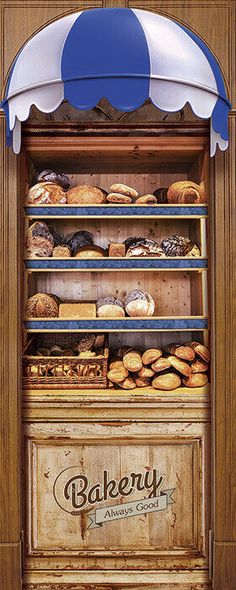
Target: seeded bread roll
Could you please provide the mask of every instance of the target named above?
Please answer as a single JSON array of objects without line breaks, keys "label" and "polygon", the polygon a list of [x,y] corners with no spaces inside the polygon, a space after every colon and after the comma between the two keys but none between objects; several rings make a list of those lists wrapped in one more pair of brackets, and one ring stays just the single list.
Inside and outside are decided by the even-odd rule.
[{"label": "seeded bread roll", "polygon": [[144,352],[142,356],[142,359],[143,365],[148,365],[153,363],[159,359],[162,355],[162,351],[161,350],[157,348],[152,348],[154,349],[149,349]]},{"label": "seeded bread roll", "polygon": [[101,204],[105,202],[104,192],[98,188],[93,186],[83,185],[79,185],[72,188],[66,193],[67,197],[67,203],[70,204]]},{"label": "seeded bread roll", "polygon": [[193,388],[197,387],[201,387],[207,384],[208,380],[208,376],[204,373],[198,373],[194,374],[191,374],[189,378],[185,379],[183,379],[183,384],[187,387]]},{"label": "seeded bread roll", "polygon": [[132,317],[136,317],[153,316],[155,308],[155,303],[152,297],[149,293],[139,290],[135,289],[128,294],[125,299],[125,309],[128,315]]},{"label": "seeded bread roll", "polygon": [[37,179],[37,183],[42,182],[50,182],[55,183],[62,187],[65,191],[69,188],[70,184],[69,178],[66,175],[55,172],[51,170],[44,170],[38,175]]},{"label": "seeded bread roll", "polygon": [[96,305],[97,311],[97,316],[100,317],[114,318],[119,317],[123,317],[125,316],[125,312],[122,301],[118,299],[111,296],[107,296],[109,297],[103,297],[99,299],[98,300]]},{"label": "seeded bread roll", "polygon": [[41,182],[43,183],[38,183],[32,187],[30,189],[26,198],[26,203],[31,205],[44,204],[49,204],[66,203],[66,196],[62,188],[57,184],[50,182]]},{"label": "seeded bread roll", "polygon": [[160,375],[154,379],[153,378],[152,385],[155,389],[165,390],[167,391],[169,390],[173,390],[177,388],[181,385],[181,380],[179,376],[173,373],[167,373],[163,375]]},{"label": "seeded bread roll", "polygon": [[132,351],[127,353],[123,356],[123,362],[125,367],[131,372],[135,372],[139,371],[142,367],[142,360],[140,352]]},{"label": "seeded bread roll", "polygon": [[134,198],[138,197],[138,192],[134,189],[124,184],[118,183],[111,185],[109,193],[119,193],[125,195],[129,197]]},{"label": "seeded bread roll", "polygon": [[69,246],[67,245],[61,245],[54,247],[52,254],[53,257],[58,258],[70,258],[71,256],[71,250]]},{"label": "seeded bread roll", "polygon": [[172,184],[169,188],[167,194],[167,199],[169,203],[198,204],[206,202],[206,197],[203,182],[200,185],[188,180],[179,181]]},{"label": "seeded bread roll", "polygon": [[43,317],[58,317],[59,311],[59,306],[57,300],[53,295],[42,293],[38,293],[28,299],[26,306],[25,313],[26,317],[38,318]]}]

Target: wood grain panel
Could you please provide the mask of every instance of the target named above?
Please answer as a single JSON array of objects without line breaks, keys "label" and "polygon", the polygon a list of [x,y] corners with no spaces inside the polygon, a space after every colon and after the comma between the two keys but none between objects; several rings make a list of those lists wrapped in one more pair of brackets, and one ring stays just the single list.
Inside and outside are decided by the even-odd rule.
[{"label": "wood grain panel", "polygon": [[236,584],[236,574],[235,567],[232,567],[232,563],[234,566],[236,562],[236,543],[214,543],[214,569],[215,573],[214,586],[214,590],[235,590]]},{"label": "wood grain panel", "polygon": [[8,543],[4,544],[0,544],[0,588],[3,590],[7,590],[20,589],[21,585],[21,564],[21,550],[20,543]]}]

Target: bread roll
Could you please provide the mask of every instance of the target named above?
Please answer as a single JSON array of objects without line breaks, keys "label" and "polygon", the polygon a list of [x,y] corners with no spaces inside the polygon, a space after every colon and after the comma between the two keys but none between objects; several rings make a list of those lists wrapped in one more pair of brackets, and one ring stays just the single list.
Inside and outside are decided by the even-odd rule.
[{"label": "bread roll", "polygon": [[161,350],[157,348],[152,348],[154,349],[148,349],[143,353],[142,357],[142,361],[144,365],[148,365],[153,363],[154,362],[162,356],[162,352]]},{"label": "bread roll", "polygon": [[171,364],[171,366],[183,375],[187,377],[189,377],[191,374],[191,367],[184,361],[174,356],[169,356],[168,359]]},{"label": "bread roll", "polygon": [[189,361],[193,361],[195,358],[195,353],[193,349],[189,346],[186,345],[170,344],[165,347],[165,352],[174,355],[183,360]]},{"label": "bread roll", "polygon": [[125,367],[123,361],[119,360],[115,360],[115,361],[110,362],[109,367],[110,371],[112,369],[119,369],[123,370]]},{"label": "bread roll", "polygon": [[44,204],[59,204],[66,203],[66,195],[62,188],[57,184],[50,182],[43,182],[35,185],[31,187],[26,198],[26,203],[31,205]]},{"label": "bread roll", "polygon": [[179,376],[173,373],[165,373],[167,374],[157,376],[152,382],[152,386],[156,389],[165,390],[171,390],[175,389],[181,385],[181,380]]},{"label": "bread roll", "polygon": [[201,387],[207,384],[208,380],[208,376],[204,373],[198,373],[194,374],[191,374],[189,378],[187,379],[183,379],[183,384],[187,387],[193,388],[197,387]]},{"label": "bread roll", "polygon": [[208,369],[208,364],[203,361],[199,359],[196,359],[195,361],[191,363],[191,372],[194,373],[199,373],[206,372]]},{"label": "bread roll", "polygon": [[125,255],[126,250],[125,248],[125,244],[119,243],[111,243],[109,246],[108,256],[111,257],[124,257]]},{"label": "bread roll", "polygon": [[106,198],[108,203],[121,204],[131,204],[132,202],[132,201],[131,197],[118,193],[116,193],[112,192],[114,193],[109,193]]},{"label": "bread roll", "polygon": [[151,194],[147,194],[137,198],[137,201],[136,199],[135,204],[157,204],[157,200],[155,196]]},{"label": "bread roll", "polygon": [[69,246],[67,245],[61,245],[57,246],[53,249],[52,256],[56,258],[70,258],[71,256],[71,250]]},{"label": "bread roll", "polygon": [[167,199],[169,203],[196,204],[206,203],[206,197],[203,183],[200,185],[192,181],[186,180],[183,181],[179,181],[172,184],[169,188],[167,194]]},{"label": "bread roll", "polygon": [[135,377],[135,382],[137,387],[149,387],[151,384],[151,379],[147,378]]},{"label": "bread roll", "polygon": [[70,184],[69,178],[66,175],[58,173],[54,171],[50,170],[43,170],[37,177],[37,182],[50,182],[55,183],[62,187],[65,191],[69,188]]},{"label": "bread roll", "polygon": [[53,250],[53,246],[51,242],[47,238],[38,236],[36,237],[32,237],[27,239],[26,247],[25,252],[25,257],[27,258],[42,257],[51,257]]},{"label": "bread roll", "polygon": [[204,345],[197,342],[192,341],[187,343],[188,346],[192,347],[195,352],[200,358],[206,362],[209,362],[210,360],[210,351],[208,347]]},{"label": "bread roll", "polygon": [[153,377],[155,373],[154,370],[151,369],[147,367],[142,367],[139,372],[138,374],[140,378],[144,379]]},{"label": "bread roll", "polygon": [[123,362],[125,367],[131,372],[138,372],[142,367],[142,361],[141,354],[138,352],[134,351],[130,351],[123,356]]},{"label": "bread roll", "polygon": [[129,390],[137,388],[134,380],[131,376],[127,376],[129,377],[125,378],[123,382],[118,385],[123,389]]},{"label": "bread roll", "polygon": [[119,193],[126,196],[134,198],[138,197],[138,192],[134,189],[124,184],[118,183],[111,185],[109,193]]},{"label": "bread roll", "polygon": [[96,305],[97,311],[97,317],[115,318],[124,317],[125,315],[123,304],[120,300],[111,296],[107,296],[109,297],[103,297],[99,299],[98,300]]},{"label": "bread roll", "polygon": [[159,359],[154,362],[151,366],[154,372],[158,373],[165,370],[170,368],[171,367],[171,363],[170,360],[164,357],[160,357]]},{"label": "bread roll", "polygon": [[107,374],[107,377],[111,382],[116,383],[122,383],[127,376],[128,378],[129,373],[127,369],[123,366],[123,368],[121,367],[115,369],[110,369]]},{"label": "bread roll", "polygon": [[98,188],[93,186],[83,185],[79,185],[72,188],[66,193],[67,199],[67,204],[101,204],[105,202],[105,197],[103,191]]}]

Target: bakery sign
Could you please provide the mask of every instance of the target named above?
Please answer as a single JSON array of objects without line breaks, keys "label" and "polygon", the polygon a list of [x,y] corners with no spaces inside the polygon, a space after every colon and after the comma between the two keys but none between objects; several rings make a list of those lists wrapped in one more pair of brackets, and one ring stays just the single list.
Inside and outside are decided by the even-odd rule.
[{"label": "bakery sign", "polygon": [[[170,504],[174,503],[172,496],[174,492],[175,488],[163,489],[164,477],[155,469],[142,472],[132,472],[123,476],[118,480],[110,477],[108,470],[104,470],[100,481],[92,484],[87,476],[80,473],[78,467],[74,466],[66,469],[59,473],[54,483],[53,490],[54,499],[60,508],[73,516],[78,516],[84,510],[88,511],[88,529],[100,527],[104,524],[113,521],[155,512],[166,510]],[[125,501],[136,492],[142,492],[141,497],[132,501]],[[111,505],[110,503],[111,499],[115,502]],[[91,510],[95,508],[94,512]]]}]

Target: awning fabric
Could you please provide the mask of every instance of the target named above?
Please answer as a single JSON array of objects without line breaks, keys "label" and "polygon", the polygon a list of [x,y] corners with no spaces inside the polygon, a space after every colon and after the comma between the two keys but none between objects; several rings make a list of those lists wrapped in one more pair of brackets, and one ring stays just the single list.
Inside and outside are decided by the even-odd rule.
[{"label": "awning fabric", "polygon": [[7,142],[17,154],[20,150],[21,122],[27,120],[32,104],[36,105],[39,110],[48,113],[54,111],[64,99],[78,109],[92,109],[101,98],[107,98],[113,106],[122,111],[131,111],[139,107],[149,98],[159,109],[169,112],[179,111],[188,102],[196,115],[202,118],[211,118],[211,155],[214,155],[217,143],[223,151],[228,145],[227,116],[231,106],[227,98],[222,73],[214,56],[204,42],[190,30],[171,19],[143,10],[115,8],[111,9],[91,9],[71,14],[56,21],[44,28],[27,41],[16,57],[9,74],[5,95],[1,105],[5,112],[7,124]]}]

